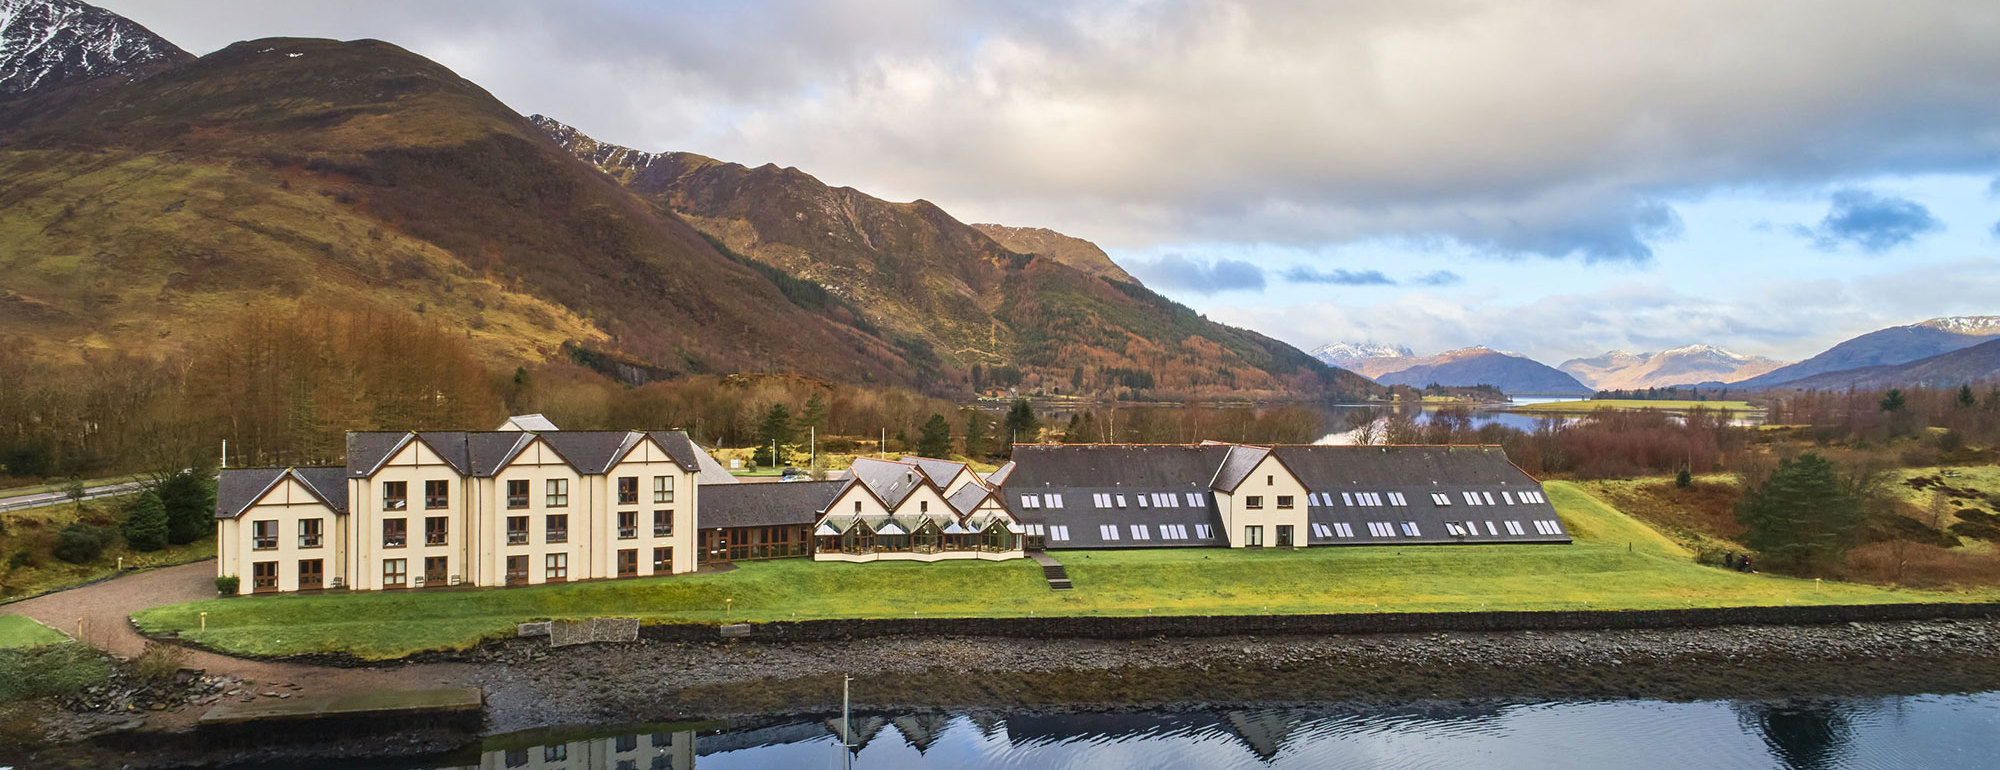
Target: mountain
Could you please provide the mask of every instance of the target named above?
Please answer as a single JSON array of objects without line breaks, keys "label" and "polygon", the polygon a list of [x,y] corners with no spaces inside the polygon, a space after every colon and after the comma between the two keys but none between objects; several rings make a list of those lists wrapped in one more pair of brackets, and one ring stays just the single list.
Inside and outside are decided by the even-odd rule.
[{"label": "mountain", "polygon": [[[683,152],[650,153],[598,141],[553,118],[532,118],[554,141],[621,184],[697,228],[727,253],[825,288],[913,360],[934,361],[938,378],[957,378],[979,390],[1021,384],[1065,392],[1137,389],[1190,394],[1364,393],[1375,387],[1351,373],[1328,368],[1303,352],[1254,332],[1216,324],[1122,276],[1108,258],[1080,257],[1087,243],[1045,231],[984,231],[961,222],[929,201],[889,202],[848,187],[831,187],[801,170],[768,164],[752,167]],[[987,233],[998,232],[1016,245],[1003,245]]]},{"label": "mountain", "polygon": [[977,223],[969,225],[1011,251],[1047,257],[1090,275],[1137,285],[1141,282],[1132,276],[1114,262],[1103,250],[1093,243],[1044,228],[1022,227]]},{"label": "mountain", "polygon": [[1861,335],[1838,344],[1819,354],[1800,362],[1734,383],[1731,388],[1756,389],[1782,386],[1791,388],[1793,383],[1817,375],[1880,366],[1894,366],[1981,344],[2000,334],[2000,316],[1940,317],[1911,325],[1892,327]]},{"label": "mountain", "polygon": [[1313,349],[1310,354],[1329,365],[1356,371],[1372,365],[1378,368],[1391,365],[1400,360],[1414,357],[1414,353],[1407,347],[1364,342],[1336,342]]},{"label": "mountain", "polygon": [[[1491,385],[1508,394],[1527,395],[1589,395],[1595,391],[1568,374],[1523,356],[1496,351],[1481,346],[1440,353],[1434,356],[1397,360],[1372,359],[1362,373],[1385,385],[1405,385],[1421,388],[1434,383],[1449,386]],[[1370,368],[1380,373],[1371,374]]]},{"label": "mountain", "polygon": [[1714,346],[1696,344],[1650,353],[1635,354],[1616,350],[1594,357],[1572,359],[1556,367],[1586,385],[1601,390],[1629,390],[1690,385],[1709,382],[1729,383],[1763,374],[1785,364],[1765,357],[1747,356]]},{"label": "mountain", "polygon": [[2000,380],[2000,340],[1986,334],[1986,341],[1948,352],[1900,364],[1875,366],[1829,372],[1786,382],[1779,387],[1788,389],[1815,390],[1878,389],[1896,387],[1925,386],[1939,388],[1953,388],[1965,384]]},{"label": "mountain", "polygon": [[835,303],[724,256],[684,220],[640,198],[578,160],[484,90],[432,61],[380,41],[269,39],[245,42],[136,80],[102,79],[57,86],[0,121],[0,339],[38,358],[59,361],[100,354],[158,355],[182,351],[239,312],[290,313],[305,305],[329,305],[361,312],[416,313],[464,333],[498,364],[570,359],[633,382],[694,372],[784,371],[843,381],[927,386],[935,380],[893,344],[854,324]]},{"label": "mountain", "polygon": [[189,61],[194,57],[144,27],[109,11],[72,0],[0,0],[0,97],[15,96],[114,75],[133,77],[165,69]]}]

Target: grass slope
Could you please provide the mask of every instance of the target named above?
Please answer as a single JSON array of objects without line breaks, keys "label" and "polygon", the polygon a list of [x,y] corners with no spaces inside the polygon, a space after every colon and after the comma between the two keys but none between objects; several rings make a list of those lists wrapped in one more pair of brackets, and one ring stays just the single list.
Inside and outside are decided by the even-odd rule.
[{"label": "grass slope", "polygon": [[1730,412],[1757,411],[1757,408],[1744,401],[1651,400],[1645,399],[1590,399],[1588,400],[1558,401],[1514,406],[1509,411],[1525,413],[1551,413],[1558,414],[1587,413],[1599,410],[1612,409],[1634,410],[1651,409],[1666,411],[1691,411],[1695,409]]},{"label": "grass slope", "polygon": [[[1551,482],[1548,495],[1579,542],[1571,546],[1361,547],[1249,552],[1201,549],[1060,553],[1078,587],[1073,593],[1053,594],[1032,562],[850,565],[791,560],[744,564],[729,573],[496,590],[336,594],[234,598],[155,608],[133,616],[145,631],[169,631],[224,650],[261,654],[338,651],[374,658],[396,657],[424,649],[460,647],[512,632],[515,623],[539,618],[638,617],[648,622],[713,622],[865,617],[1295,613],[1398,611],[1605,609],[1970,600],[1991,598],[1985,595],[1925,593],[1736,573],[1695,565],[1684,548],[1567,483]],[[209,612],[207,632],[198,630],[203,611]]]},{"label": "grass slope", "polygon": [[[77,565],[54,558],[51,552],[60,529],[77,520],[116,531],[122,510],[131,497],[124,496],[0,513],[6,532],[0,540],[0,574],[0,604],[117,575],[120,565],[127,569],[148,569],[182,564],[214,557],[217,549],[213,538],[150,552],[132,551],[120,539],[105,549],[97,559]],[[12,565],[16,553],[28,553],[27,564]]]},{"label": "grass slope", "polygon": [[14,615],[0,615],[0,649],[31,647],[57,643],[67,641],[68,637],[27,617]]}]

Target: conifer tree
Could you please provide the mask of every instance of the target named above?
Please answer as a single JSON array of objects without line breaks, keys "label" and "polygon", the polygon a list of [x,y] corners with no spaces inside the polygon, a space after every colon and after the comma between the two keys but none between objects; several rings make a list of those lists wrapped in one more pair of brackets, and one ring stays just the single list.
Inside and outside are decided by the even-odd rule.
[{"label": "conifer tree", "polygon": [[167,511],[158,495],[150,490],[138,496],[127,508],[127,518],[123,525],[123,534],[128,545],[135,551],[156,551],[164,548],[168,545],[169,523]]},{"label": "conifer tree", "polygon": [[1745,543],[1764,556],[1771,564],[1802,572],[1816,572],[1834,564],[1852,543],[1866,517],[1860,501],[1843,485],[1831,462],[1816,453],[1805,453],[1794,459],[1785,459],[1767,481],[1746,493],[1737,506],[1736,517],[1746,528]]},{"label": "conifer tree", "polygon": [[934,414],[920,427],[920,433],[917,449],[919,455],[934,458],[948,458],[951,448],[951,427],[942,414]]}]

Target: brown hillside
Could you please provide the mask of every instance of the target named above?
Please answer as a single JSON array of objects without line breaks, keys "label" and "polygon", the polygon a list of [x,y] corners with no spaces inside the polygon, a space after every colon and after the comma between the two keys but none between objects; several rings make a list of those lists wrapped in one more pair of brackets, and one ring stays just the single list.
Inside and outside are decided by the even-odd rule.
[{"label": "brown hillside", "polygon": [[754,168],[687,153],[651,154],[596,141],[564,124],[539,116],[532,118],[560,143],[629,188],[675,212],[732,251],[821,285],[858,308],[870,323],[885,330],[911,359],[922,363],[934,355],[944,376],[962,378],[975,367],[1008,373],[997,384],[1008,385],[1018,375],[1023,384],[1064,393],[1135,389],[1167,394],[1296,396],[1371,392],[1374,385],[1259,334],[1216,324],[1138,285],[1092,275],[1053,257],[1016,252],[926,201],[891,203],[849,188],[832,188],[800,170],[767,165]]},{"label": "brown hillside", "polygon": [[76,97],[44,96],[38,113],[12,116],[0,146],[0,332],[53,359],[92,349],[173,351],[209,334],[217,311],[277,298],[284,304],[321,299],[419,313],[459,328],[499,360],[534,360],[568,355],[632,379],[705,371],[788,371],[847,381],[916,384],[917,374],[891,346],[852,325],[842,309],[789,296],[766,274],[721,255],[686,221],[641,200],[554,145],[545,134],[476,86],[434,62],[378,41],[271,39],[244,42],[152,77]]},{"label": "brown hillside", "polygon": [[1028,227],[1012,227],[1004,225],[976,223],[969,225],[1011,251],[1048,257],[1090,275],[1136,284],[1140,282],[1118,265],[1095,243],[1044,228]]}]

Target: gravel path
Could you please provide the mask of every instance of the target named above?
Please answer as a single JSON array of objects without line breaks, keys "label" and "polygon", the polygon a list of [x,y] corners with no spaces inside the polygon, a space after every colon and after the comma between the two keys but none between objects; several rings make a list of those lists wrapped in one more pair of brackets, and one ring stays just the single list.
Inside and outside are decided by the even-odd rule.
[{"label": "gravel path", "polygon": [[[82,641],[128,659],[142,653],[147,640],[131,627],[127,616],[142,609],[215,597],[215,561],[206,561],[135,573],[102,582],[0,606],[0,614],[24,615],[76,638],[81,618]],[[464,664],[437,664],[369,669],[347,669],[278,662],[253,661],[189,649],[182,666],[285,689],[289,693],[333,694],[388,689],[415,689],[462,686],[471,680],[472,667]],[[199,711],[190,709],[157,715],[154,726],[172,728],[191,723]]]}]

